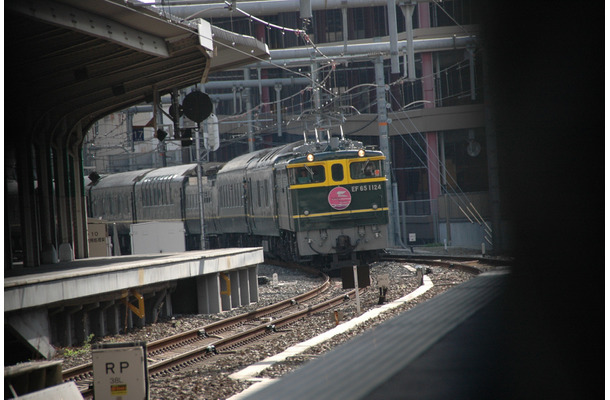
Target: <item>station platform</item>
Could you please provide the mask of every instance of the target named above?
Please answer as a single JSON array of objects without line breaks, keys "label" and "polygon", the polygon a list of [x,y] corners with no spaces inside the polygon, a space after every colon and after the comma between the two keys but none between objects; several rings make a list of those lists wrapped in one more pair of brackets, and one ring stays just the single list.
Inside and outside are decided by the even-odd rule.
[{"label": "station platform", "polygon": [[[438,296],[408,311],[349,341],[268,385],[242,398],[249,400],[276,398],[346,400],[364,399],[368,400],[385,399],[489,399],[544,398],[544,393],[560,394],[563,389],[559,387],[547,390],[548,381],[537,381],[535,376],[548,373],[537,371],[528,378],[524,377],[532,370],[532,365],[518,363],[527,355],[513,353],[520,350],[511,334],[524,327],[513,327],[506,295],[510,275],[506,270],[483,274]],[[546,360],[529,363],[546,365]],[[536,358],[535,352],[529,357]]]},{"label": "station platform", "polygon": [[118,333],[122,327],[143,326],[148,321],[153,322],[160,316],[171,316],[178,308],[180,313],[213,314],[258,301],[257,265],[264,260],[262,248],[231,248],[175,253],[92,258],[31,268],[18,268],[5,271],[4,282],[4,304],[5,326],[9,327],[11,336],[26,343],[45,357],[53,357],[53,344],[68,346],[81,343],[92,333],[98,336]]}]

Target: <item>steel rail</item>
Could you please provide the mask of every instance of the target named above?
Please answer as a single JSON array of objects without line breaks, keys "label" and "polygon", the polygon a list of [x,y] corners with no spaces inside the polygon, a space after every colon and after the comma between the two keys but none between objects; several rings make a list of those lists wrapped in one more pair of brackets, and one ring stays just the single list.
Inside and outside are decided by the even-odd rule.
[{"label": "steel rail", "polygon": [[267,335],[274,333],[276,327],[286,325],[313,313],[320,312],[336,306],[347,300],[346,296],[352,299],[355,295],[355,289],[345,294],[336,297],[318,304],[309,306],[308,308],[278,319],[270,323],[257,326],[229,337],[220,339],[210,345],[200,347],[168,359],[159,362],[149,366],[149,375],[154,376],[158,375],[166,371],[185,366],[218,353],[219,351],[232,349],[243,345]]},{"label": "steel rail", "polygon": [[435,254],[427,255],[387,254],[381,256],[381,261],[393,261],[419,263],[430,265],[434,265],[449,268],[456,268],[470,273],[477,274],[481,273],[481,269],[477,268],[476,265],[485,266],[507,266],[511,264],[512,260],[493,258],[476,257],[468,256],[442,255]]},{"label": "steel rail", "polygon": [[[328,290],[330,286],[330,280],[329,276],[318,271],[305,267],[304,268],[298,267],[308,272],[313,272],[320,275],[324,281],[321,285],[314,289],[305,293],[295,296],[291,298],[253,311],[228,318],[197,328],[151,342],[147,347],[147,356],[155,355],[190,344],[206,338],[207,335],[216,333],[244,323],[248,321],[255,320],[267,315],[274,314],[313,298]],[[75,381],[78,385],[83,381],[92,380],[93,376],[93,372],[92,363],[87,363],[67,369],[62,373],[63,381]],[[91,395],[90,385],[88,387],[81,389],[82,396]]]}]

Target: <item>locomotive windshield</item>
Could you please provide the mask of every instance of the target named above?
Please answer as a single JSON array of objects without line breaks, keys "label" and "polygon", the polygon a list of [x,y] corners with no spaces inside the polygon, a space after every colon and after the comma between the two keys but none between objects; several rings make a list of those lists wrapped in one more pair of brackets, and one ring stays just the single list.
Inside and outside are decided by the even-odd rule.
[{"label": "locomotive windshield", "polygon": [[343,165],[341,164],[333,164],[331,168],[331,172],[333,180],[333,181],[338,182],[343,180],[344,178]]},{"label": "locomotive windshield", "polygon": [[382,165],[381,160],[365,160],[367,161],[355,162],[350,163],[350,175],[352,179],[365,179],[379,177],[383,177]]},{"label": "locomotive windshield", "polygon": [[291,184],[298,184],[317,183],[325,181],[325,173],[324,166],[321,165],[309,166],[310,165],[301,167],[289,169],[290,179]]}]

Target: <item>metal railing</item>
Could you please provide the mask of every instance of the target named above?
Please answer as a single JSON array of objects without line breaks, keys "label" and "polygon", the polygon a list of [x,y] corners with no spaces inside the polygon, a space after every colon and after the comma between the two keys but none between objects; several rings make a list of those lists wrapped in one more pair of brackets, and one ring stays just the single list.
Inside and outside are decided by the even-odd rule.
[{"label": "metal railing", "polygon": [[[454,224],[478,224],[476,219],[471,215],[474,213],[484,220],[490,220],[490,212],[488,204],[488,192],[474,192],[460,195],[444,195],[436,199],[425,198],[402,201],[398,201],[398,210],[397,215],[399,228],[402,240],[405,245],[411,244],[409,240],[409,234],[416,234],[416,244],[435,243],[441,243],[447,236],[446,231]],[[414,197],[424,197],[420,195]]]}]

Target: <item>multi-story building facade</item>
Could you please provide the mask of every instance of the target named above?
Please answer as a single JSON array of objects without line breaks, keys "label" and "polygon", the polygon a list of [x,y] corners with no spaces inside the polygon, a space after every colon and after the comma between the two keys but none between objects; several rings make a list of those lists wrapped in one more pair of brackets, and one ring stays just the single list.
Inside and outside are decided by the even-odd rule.
[{"label": "multi-story building facade", "polygon": [[[396,244],[446,243],[454,246],[499,248],[503,226],[498,203],[494,130],[486,121],[483,52],[478,30],[476,11],[469,0],[443,2],[379,1],[350,1],[270,2],[264,1],[237,2],[236,9],[220,3],[182,6],[165,2],[162,11],[184,18],[203,18],[224,29],[256,37],[270,47],[271,58],[243,68],[210,75],[209,81],[196,88],[210,94],[218,117],[221,142],[219,149],[206,155],[212,160],[224,161],[248,151],[301,139],[305,130],[341,124],[345,135],[379,147],[388,155],[389,179],[393,183],[394,217],[393,238]],[[152,166],[194,161],[193,149],[181,150],[178,141],[170,142],[162,149],[152,129],[144,129],[144,136],[128,136],[126,127],[124,136],[132,151],[142,147],[146,156],[130,154],[130,149],[110,158],[123,160],[120,168],[146,167],[136,159],[150,161]],[[142,127],[146,120],[131,124]],[[104,158],[98,149],[96,159]],[[145,114],[144,120],[150,119],[152,114]]]}]

